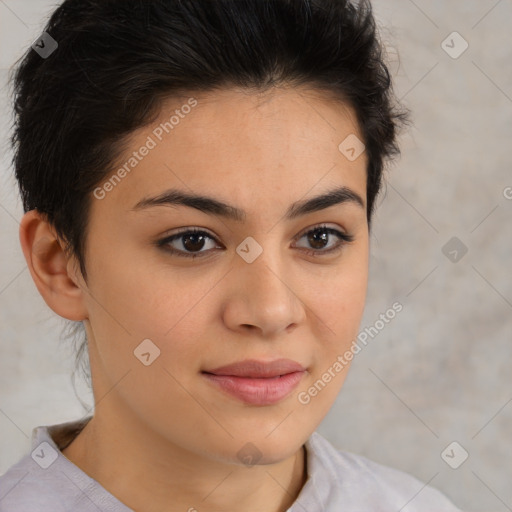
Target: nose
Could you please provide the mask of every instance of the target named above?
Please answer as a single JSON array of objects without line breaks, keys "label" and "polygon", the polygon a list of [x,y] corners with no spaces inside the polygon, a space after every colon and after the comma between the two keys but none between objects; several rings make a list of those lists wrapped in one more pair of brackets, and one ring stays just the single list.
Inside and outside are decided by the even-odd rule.
[{"label": "nose", "polygon": [[264,250],[258,258],[250,264],[237,256],[233,262],[235,266],[229,274],[231,283],[223,312],[225,324],[231,329],[238,331],[259,330],[262,337],[272,337],[284,332],[293,330],[305,320],[305,306],[300,296],[303,291],[290,268],[286,269],[286,263],[281,259],[270,255],[270,251]]}]

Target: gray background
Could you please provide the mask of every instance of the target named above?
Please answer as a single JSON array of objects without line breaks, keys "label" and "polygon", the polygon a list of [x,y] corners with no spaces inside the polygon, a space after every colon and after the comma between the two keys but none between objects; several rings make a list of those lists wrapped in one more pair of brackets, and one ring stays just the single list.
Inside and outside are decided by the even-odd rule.
[{"label": "gray background", "polygon": [[[512,245],[512,198],[511,146],[512,124],[512,0],[455,0],[449,1],[375,0],[373,4],[390,59],[397,94],[412,111],[414,124],[402,137],[402,158],[389,167],[386,190],[380,199],[371,240],[370,286],[361,330],[370,326],[398,300],[404,309],[357,355],[338,400],[318,430],[336,446],[408,472],[445,492],[458,506],[468,511],[512,511],[511,373],[512,282],[510,260]],[[56,3],[43,0],[0,0],[1,141],[0,192],[0,474],[27,452],[33,427],[79,418],[85,412],[74,394],[70,379],[74,364],[73,347],[59,339],[64,323],[43,303],[29,274],[18,242],[18,223],[22,215],[6,144],[10,117],[6,83],[7,69],[38,36],[46,16]],[[440,454],[455,440],[469,453],[469,457],[457,470],[449,467]],[[443,253],[443,246],[455,236],[469,251],[455,263]],[[462,45],[452,35],[447,41],[451,57],[441,44],[455,30],[470,44],[462,55],[452,58]],[[84,384],[78,384],[79,395],[86,403],[93,404]],[[456,462],[460,451],[448,452]]]}]

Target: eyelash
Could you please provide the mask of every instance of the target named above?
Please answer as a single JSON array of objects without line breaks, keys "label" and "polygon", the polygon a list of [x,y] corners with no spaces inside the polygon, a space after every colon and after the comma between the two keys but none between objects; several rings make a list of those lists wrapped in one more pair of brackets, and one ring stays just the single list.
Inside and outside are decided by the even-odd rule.
[{"label": "eyelash", "polygon": [[[302,249],[308,255],[316,257],[338,252],[347,244],[353,242],[354,236],[324,225],[320,225],[310,229],[299,236],[294,240],[299,240],[304,237],[304,236],[316,231],[326,232],[335,235],[339,238],[339,242],[333,247],[326,250]],[[195,228],[191,228],[172,235],[161,240],[157,241],[157,246],[162,248],[166,251],[181,257],[186,257],[190,258],[203,257],[202,254],[208,254],[210,250],[191,253],[175,249],[169,246],[169,243],[186,235],[195,234],[200,234],[205,235],[218,243],[216,239],[207,232],[203,230]]]}]

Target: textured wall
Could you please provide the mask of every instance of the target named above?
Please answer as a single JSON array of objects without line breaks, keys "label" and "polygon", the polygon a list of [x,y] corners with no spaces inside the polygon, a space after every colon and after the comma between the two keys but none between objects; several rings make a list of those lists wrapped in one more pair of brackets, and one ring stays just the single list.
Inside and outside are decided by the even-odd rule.
[{"label": "textured wall", "polygon": [[[389,52],[397,93],[412,111],[414,124],[402,138],[402,158],[389,169],[386,191],[381,198],[371,238],[370,285],[361,331],[374,327],[366,346],[357,356],[338,400],[319,429],[334,445],[409,472],[443,491],[466,511],[512,511],[512,441],[510,436],[512,416],[512,284],[510,259],[512,251],[512,172],[510,151],[512,131],[512,2],[508,0],[374,0],[374,6]],[[0,247],[0,474],[27,451],[32,427],[79,418],[84,412],[73,392],[70,379],[74,361],[72,348],[59,338],[63,323],[42,301],[30,277],[18,241],[18,224],[22,210],[11,175],[10,154],[4,151],[10,119],[6,88],[7,69],[40,32],[44,18],[54,2],[39,0],[0,1],[1,140]],[[398,300],[404,309],[386,324],[375,323]],[[463,448],[470,456],[455,470],[442,459],[443,450],[454,441],[459,444],[443,453],[452,467],[460,463]],[[82,400],[93,403],[84,386],[78,386]]]}]

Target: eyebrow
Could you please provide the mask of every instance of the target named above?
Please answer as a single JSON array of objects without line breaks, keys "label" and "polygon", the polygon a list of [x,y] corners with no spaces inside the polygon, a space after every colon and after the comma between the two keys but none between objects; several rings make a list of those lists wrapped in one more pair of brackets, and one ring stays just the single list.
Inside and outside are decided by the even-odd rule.
[{"label": "eyebrow", "polygon": [[[143,198],[133,207],[132,211],[142,210],[158,206],[172,206],[181,205],[197,209],[203,212],[239,222],[245,221],[247,215],[244,210],[211,197],[191,193],[176,189],[170,189],[157,196]],[[360,195],[344,185],[309,199],[292,203],[283,217],[287,220],[292,220],[300,216],[325,209],[334,205],[348,203],[357,205],[364,209],[366,205]]]}]

